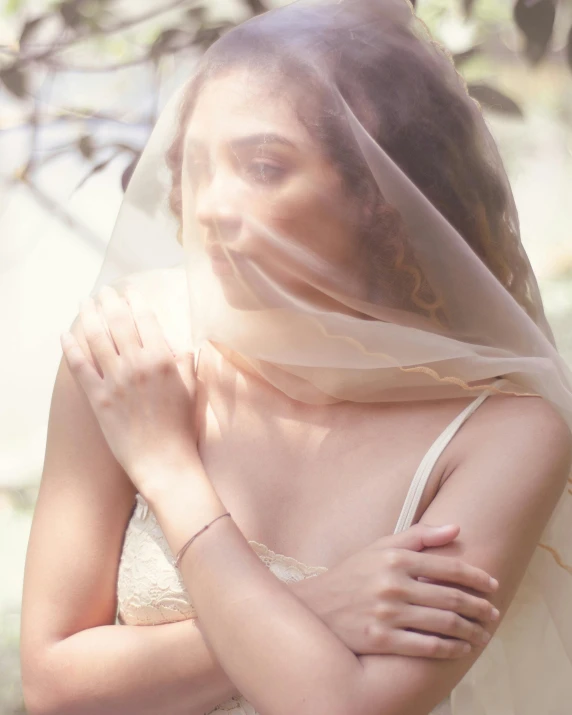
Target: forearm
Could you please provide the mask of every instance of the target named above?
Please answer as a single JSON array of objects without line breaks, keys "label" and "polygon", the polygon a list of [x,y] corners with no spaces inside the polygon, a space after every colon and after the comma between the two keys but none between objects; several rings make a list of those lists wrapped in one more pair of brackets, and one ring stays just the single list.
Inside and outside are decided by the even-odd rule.
[{"label": "forearm", "polygon": [[193,618],[185,621],[154,626],[134,626],[112,625],[97,627],[78,632],[54,645],[46,659],[45,692],[37,692],[37,699],[41,704],[36,712],[46,715],[111,715],[191,715],[207,713],[236,693],[236,689],[206,645],[199,626]]},{"label": "forearm", "polygon": [[[206,644],[198,619],[153,626],[130,626],[110,625],[84,630],[65,639],[51,649],[49,667],[50,676],[46,685],[47,693],[39,693],[40,711],[45,714],[70,715],[156,714],[167,715],[203,715],[239,692]],[[307,603],[311,602],[311,579],[287,585],[297,597]]]},{"label": "forearm", "polygon": [[[264,715],[276,715],[311,712],[346,713],[362,666],[354,653],[298,598],[270,572],[250,547],[234,521],[228,517],[221,519],[191,544],[180,565],[182,576],[197,612],[206,639],[224,669],[242,694]],[[177,553],[188,538],[216,516],[226,511],[213,489],[192,469],[180,482],[172,481],[168,489],[147,497],[173,552]]]}]

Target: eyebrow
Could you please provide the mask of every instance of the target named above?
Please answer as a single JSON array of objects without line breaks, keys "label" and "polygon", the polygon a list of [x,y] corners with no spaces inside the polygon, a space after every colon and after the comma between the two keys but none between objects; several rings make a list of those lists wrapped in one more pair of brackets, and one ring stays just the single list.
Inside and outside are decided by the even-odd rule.
[{"label": "eyebrow", "polygon": [[[295,143],[283,136],[275,133],[259,133],[237,138],[230,140],[229,142],[230,147],[234,150],[260,146],[274,143],[284,145],[296,149]],[[189,138],[188,143],[189,148],[196,149],[204,149],[204,143],[198,139]]]},{"label": "eyebrow", "polygon": [[273,133],[261,133],[235,139],[230,142],[231,146],[239,148],[269,144],[274,143],[280,144],[294,148],[297,146],[292,141],[281,135]]}]

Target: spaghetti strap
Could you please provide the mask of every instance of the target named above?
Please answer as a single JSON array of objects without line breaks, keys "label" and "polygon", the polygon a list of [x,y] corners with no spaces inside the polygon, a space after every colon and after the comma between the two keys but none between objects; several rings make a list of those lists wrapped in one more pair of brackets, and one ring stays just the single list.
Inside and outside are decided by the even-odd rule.
[{"label": "spaghetti strap", "polygon": [[[485,400],[493,392],[489,389],[482,393],[461,412],[442,432],[428,450],[415,473],[395,529],[394,534],[404,531],[410,527],[414,518],[420,501],[432,470],[438,458],[461,426],[468,418]],[[503,378],[492,384],[497,385]]]}]

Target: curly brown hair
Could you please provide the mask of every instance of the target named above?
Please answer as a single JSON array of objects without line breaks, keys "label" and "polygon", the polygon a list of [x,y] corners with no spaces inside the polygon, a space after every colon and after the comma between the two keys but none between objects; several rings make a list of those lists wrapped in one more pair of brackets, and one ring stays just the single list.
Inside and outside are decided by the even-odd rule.
[{"label": "curly brown hair", "polygon": [[165,158],[173,179],[169,206],[180,222],[182,205],[181,182],[183,136],[200,91],[209,80],[240,67],[263,76],[280,92],[288,82],[295,98],[297,115],[340,171],[348,191],[376,206],[361,245],[370,265],[387,272],[396,305],[422,313],[441,327],[449,323],[438,295],[427,280],[412,249],[400,212],[384,200],[347,126],[347,119],[339,100],[340,94],[374,139],[465,240],[468,245],[533,320],[537,319],[528,261],[521,246],[512,196],[498,155],[491,161],[483,142],[482,117],[446,52],[416,27],[376,9],[377,15],[357,21],[353,6],[347,22],[331,23],[327,8],[311,8],[295,3],[251,19],[223,35],[206,53],[198,71],[186,89],[180,109],[177,130]]}]

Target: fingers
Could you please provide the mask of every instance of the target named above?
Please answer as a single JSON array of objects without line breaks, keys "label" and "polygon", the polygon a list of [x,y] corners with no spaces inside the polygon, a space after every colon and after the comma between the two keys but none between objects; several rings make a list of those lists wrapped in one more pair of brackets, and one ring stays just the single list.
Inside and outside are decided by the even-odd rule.
[{"label": "fingers", "polygon": [[101,307],[102,315],[119,354],[129,357],[138,353],[142,345],[136,325],[128,303],[112,288],[108,286],[104,286],[97,295],[97,299]]},{"label": "fingers", "polygon": [[96,369],[89,359],[73,334],[65,331],[60,337],[63,353],[71,373],[78,381],[88,396],[94,394],[101,383],[101,379]]},{"label": "fingers", "polygon": [[399,614],[396,624],[400,628],[405,626],[434,634],[442,635],[465,641],[477,647],[483,647],[490,639],[490,634],[479,624],[472,622],[452,611],[413,605],[405,607]]},{"label": "fingers", "polygon": [[454,540],[458,535],[460,531],[460,527],[454,524],[441,526],[433,526],[422,523],[417,523],[409,528],[396,534],[388,536],[381,537],[377,543],[380,548],[397,548],[406,549],[419,552],[428,547],[442,546]]},{"label": "fingers", "polygon": [[97,364],[101,369],[104,375],[109,373],[113,366],[117,358],[117,352],[112,339],[109,334],[104,321],[97,308],[95,302],[91,297],[82,302],[79,313],[82,328],[89,348]]},{"label": "fingers", "polygon": [[455,612],[461,616],[484,623],[498,620],[500,613],[488,600],[466,593],[459,589],[446,586],[417,582],[412,588],[408,599],[411,604]]},{"label": "fingers", "polygon": [[485,571],[456,558],[423,553],[424,554],[411,554],[416,557],[411,559],[408,570],[409,576],[426,578],[435,581],[442,581],[456,584],[470,588],[474,590],[488,593],[493,592],[498,588],[498,582],[490,577]]},{"label": "fingers", "polygon": [[125,298],[135,321],[142,344],[145,348],[160,353],[168,350],[172,355],[173,351],[167,341],[162,328],[155,314],[143,296],[136,290],[129,285],[125,290]]},{"label": "fingers", "polygon": [[445,545],[455,540],[460,531],[460,526],[455,524],[439,526],[431,526],[427,524],[418,524],[414,526],[419,526],[424,548],[440,546]]},{"label": "fingers", "polygon": [[383,645],[383,649],[376,652],[415,657],[424,657],[442,659],[458,658],[468,655],[471,651],[471,646],[462,640],[452,639],[445,639],[432,635],[421,634],[410,631],[398,629],[392,632],[389,643]]}]

